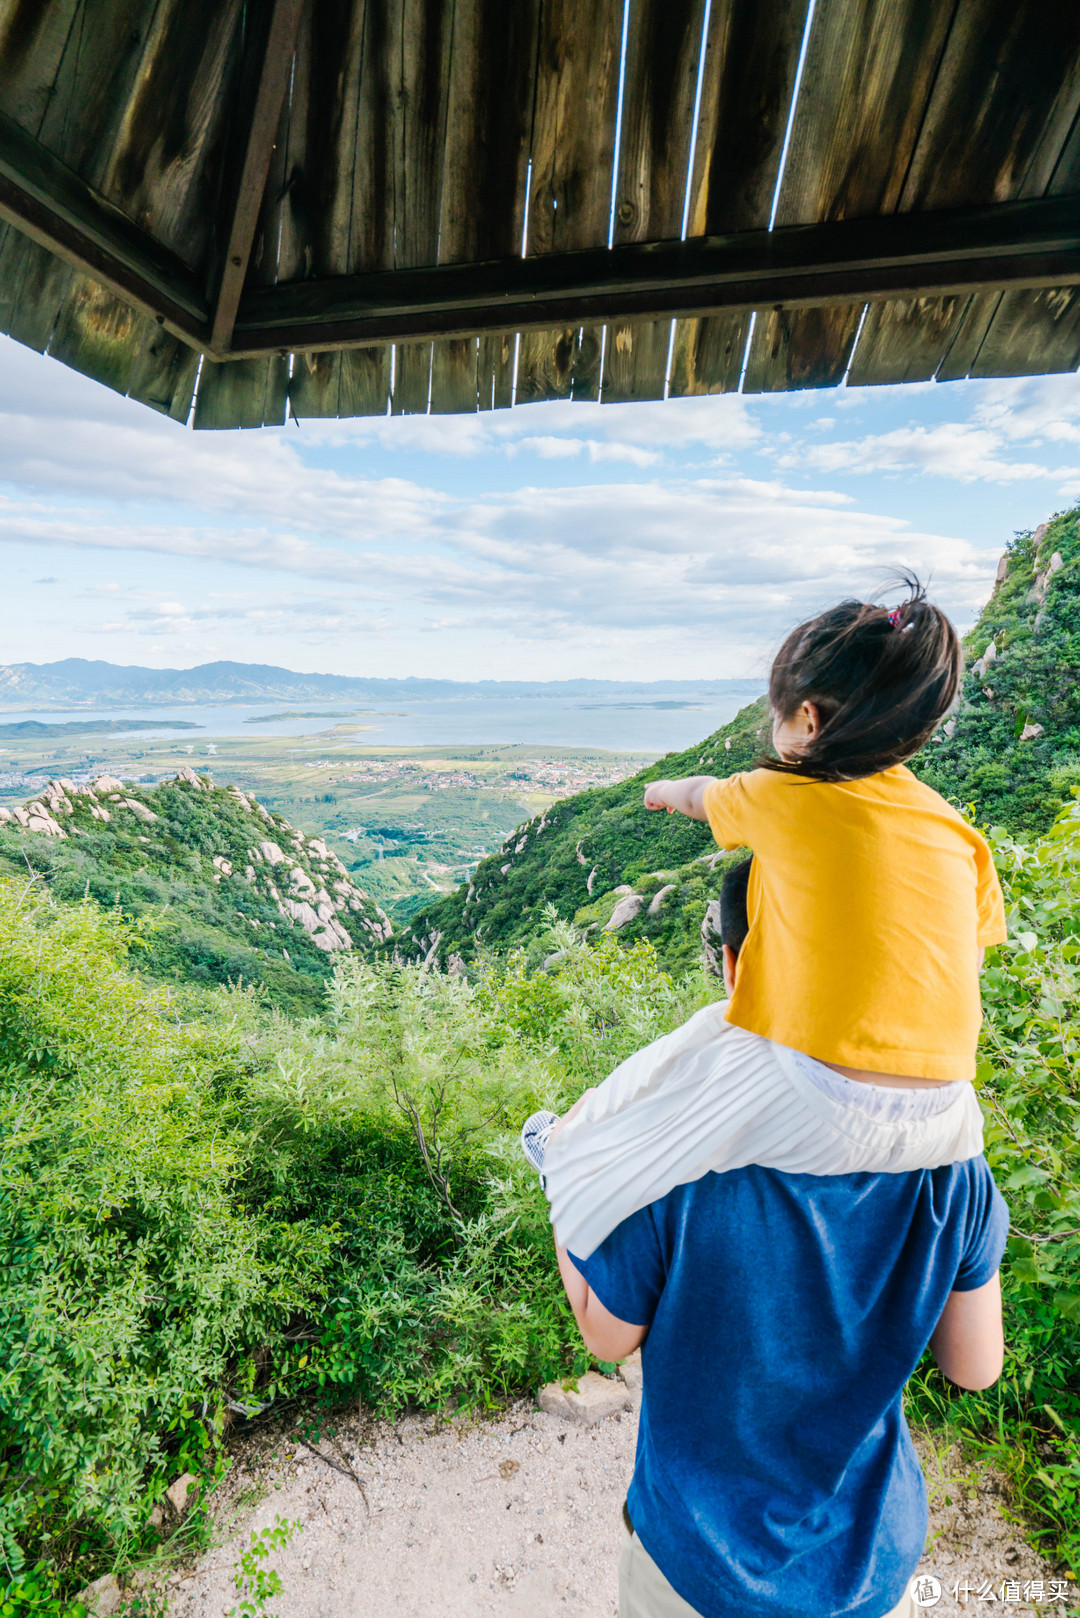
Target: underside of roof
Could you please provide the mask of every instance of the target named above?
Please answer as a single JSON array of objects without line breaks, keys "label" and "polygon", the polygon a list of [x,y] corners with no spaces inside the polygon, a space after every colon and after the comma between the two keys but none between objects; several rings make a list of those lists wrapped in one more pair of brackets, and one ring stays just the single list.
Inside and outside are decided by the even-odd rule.
[{"label": "underside of roof", "polygon": [[557,398],[622,401],[693,395],[1072,371],[1080,364],[1080,4],[1060,0],[0,0],[0,329],[103,383],[195,427],[252,427],[296,418],[482,410]]}]

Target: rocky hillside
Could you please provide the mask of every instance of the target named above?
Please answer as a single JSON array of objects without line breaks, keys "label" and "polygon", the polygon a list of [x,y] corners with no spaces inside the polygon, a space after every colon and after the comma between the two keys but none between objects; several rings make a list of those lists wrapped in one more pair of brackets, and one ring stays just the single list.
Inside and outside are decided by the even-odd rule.
[{"label": "rocky hillside", "polygon": [[556,804],[512,833],[499,851],[480,864],[471,883],[423,910],[395,940],[394,947],[403,959],[423,959],[446,966],[470,957],[478,947],[498,950],[535,942],[545,905],[554,904],[562,917],[573,916],[581,927],[618,932],[620,941],[650,938],[667,969],[680,970],[697,960],[703,922],[731,857],[718,854],[706,825],[680,817],[643,811],[642,792],[648,780],[700,773],[724,774],[749,766],[769,742],[767,701],[761,697],[701,743],[682,752],[670,754],[617,786],[589,791]]},{"label": "rocky hillside", "polygon": [[220,787],[186,766],[176,778],[146,789],[105,775],[80,787],[65,779],[50,782],[39,798],[15,810],[0,809],[0,869],[12,874],[37,873],[62,898],[87,896],[146,922],[143,964],[156,975],[207,984],[239,980],[261,985],[280,1006],[299,1012],[320,1005],[334,952],[386,942],[392,929],[383,912],[350,880],[343,864],[320,839],[307,837],[235,787]]},{"label": "rocky hillside", "polygon": [[994,591],[966,643],[969,660],[958,709],[915,766],[924,778],[948,797],[974,805],[978,820],[1002,825],[1014,832],[1044,832],[1072,788],[1080,783],[1080,508],[1073,508],[1039,525],[1033,532],[1018,534],[1001,559]]}]

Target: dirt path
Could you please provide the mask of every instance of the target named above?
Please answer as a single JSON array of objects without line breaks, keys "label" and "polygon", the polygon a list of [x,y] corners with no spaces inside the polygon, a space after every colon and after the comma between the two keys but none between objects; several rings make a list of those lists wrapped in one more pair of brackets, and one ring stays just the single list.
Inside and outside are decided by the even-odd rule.
[{"label": "dirt path", "polygon": [[[584,1430],[523,1402],[496,1420],[442,1424],[430,1419],[379,1427],[359,1442],[356,1428],[340,1427],[335,1443],[322,1439],[326,1454],[352,1468],[364,1489],[293,1442],[283,1442],[256,1474],[239,1463],[214,1504],[218,1518],[257,1484],[265,1491],[257,1507],[239,1511],[234,1537],[206,1557],[192,1575],[174,1575],[169,1584],[169,1618],[218,1618],[238,1603],[232,1568],[250,1533],[273,1524],[277,1515],[304,1525],[288,1545],[263,1564],[280,1572],[283,1588],[267,1609],[282,1618],[469,1618],[490,1613],[505,1618],[545,1618],[562,1611],[583,1618],[611,1618],[616,1612],[616,1566],[621,1534],[621,1506],[633,1464],[637,1414],[627,1411]],[[973,1590],[986,1578],[999,1596],[1002,1579],[1049,1579],[1052,1574],[1003,1515],[1000,1479],[959,1470],[956,1456],[919,1439],[931,1497],[931,1534],[924,1564],[947,1588],[933,1613],[987,1611],[986,1603],[956,1601],[947,1592],[954,1580],[967,1578]],[[996,1613],[1033,1609],[998,1600]]]}]

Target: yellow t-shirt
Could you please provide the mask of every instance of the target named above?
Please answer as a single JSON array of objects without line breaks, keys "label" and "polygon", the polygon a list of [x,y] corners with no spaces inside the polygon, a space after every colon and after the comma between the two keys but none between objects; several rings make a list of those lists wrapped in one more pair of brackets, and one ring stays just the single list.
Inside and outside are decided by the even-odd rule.
[{"label": "yellow t-shirt", "polygon": [[734,775],[707,787],[703,801],[713,834],[722,848],[750,847],[754,854],[748,897],[749,929],[728,1014],[730,1022],[820,1060],[881,1072],[947,1081],[971,1079],[981,1018],[977,950],[1007,938],[1001,889],[986,842],[944,799],[901,765],[850,783],[823,783],[762,769]]}]

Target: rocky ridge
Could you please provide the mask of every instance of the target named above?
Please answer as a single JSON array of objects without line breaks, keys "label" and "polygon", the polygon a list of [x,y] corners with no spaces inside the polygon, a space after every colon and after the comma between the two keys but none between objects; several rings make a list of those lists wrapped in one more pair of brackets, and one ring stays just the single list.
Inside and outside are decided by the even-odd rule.
[{"label": "rocky ridge", "polygon": [[[382,943],[390,938],[393,927],[381,908],[350,880],[346,867],[321,838],[307,836],[237,787],[217,788],[209,776],[201,776],[185,764],[168,786],[213,798],[224,794],[255,823],[247,847],[238,851],[234,823],[222,827],[222,848],[207,855],[211,869],[206,874],[215,885],[231,881],[246,884],[253,892],[270,901],[288,926],[299,926],[319,950],[352,949],[357,942]],[[42,793],[23,807],[0,808],[0,824],[51,838],[78,837],[92,826],[128,816],[145,828],[159,823],[161,817],[152,805],[162,786],[144,790],[104,774],[88,784],[76,785],[67,777],[49,781]],[[265,925],[254,915],[246,918],[253,929]],[[140,841],[150,846],[153,839],[140,834]],[[367,938],[354,938],[358,928]]]},{"label": "rocky ridge", "polygon": [[146,920],[139,951],[140,966],[152,975],[207,986],[241,981],[265,990],[280,1008],[303,1014],[320,1009],[334,958],[339,952],[377,949],[391,939],[392,923],[370,896],[353,882],[345,865],[320,836],[307,836],[238,786],[221,787],[186,764],[174,778],[143,786],[106,774],[79,785],[65,777],[50,781],[33,800],[0,810],[0,874],[18,875],[28,865],[62,899],[90,898],[135,920]]}]

